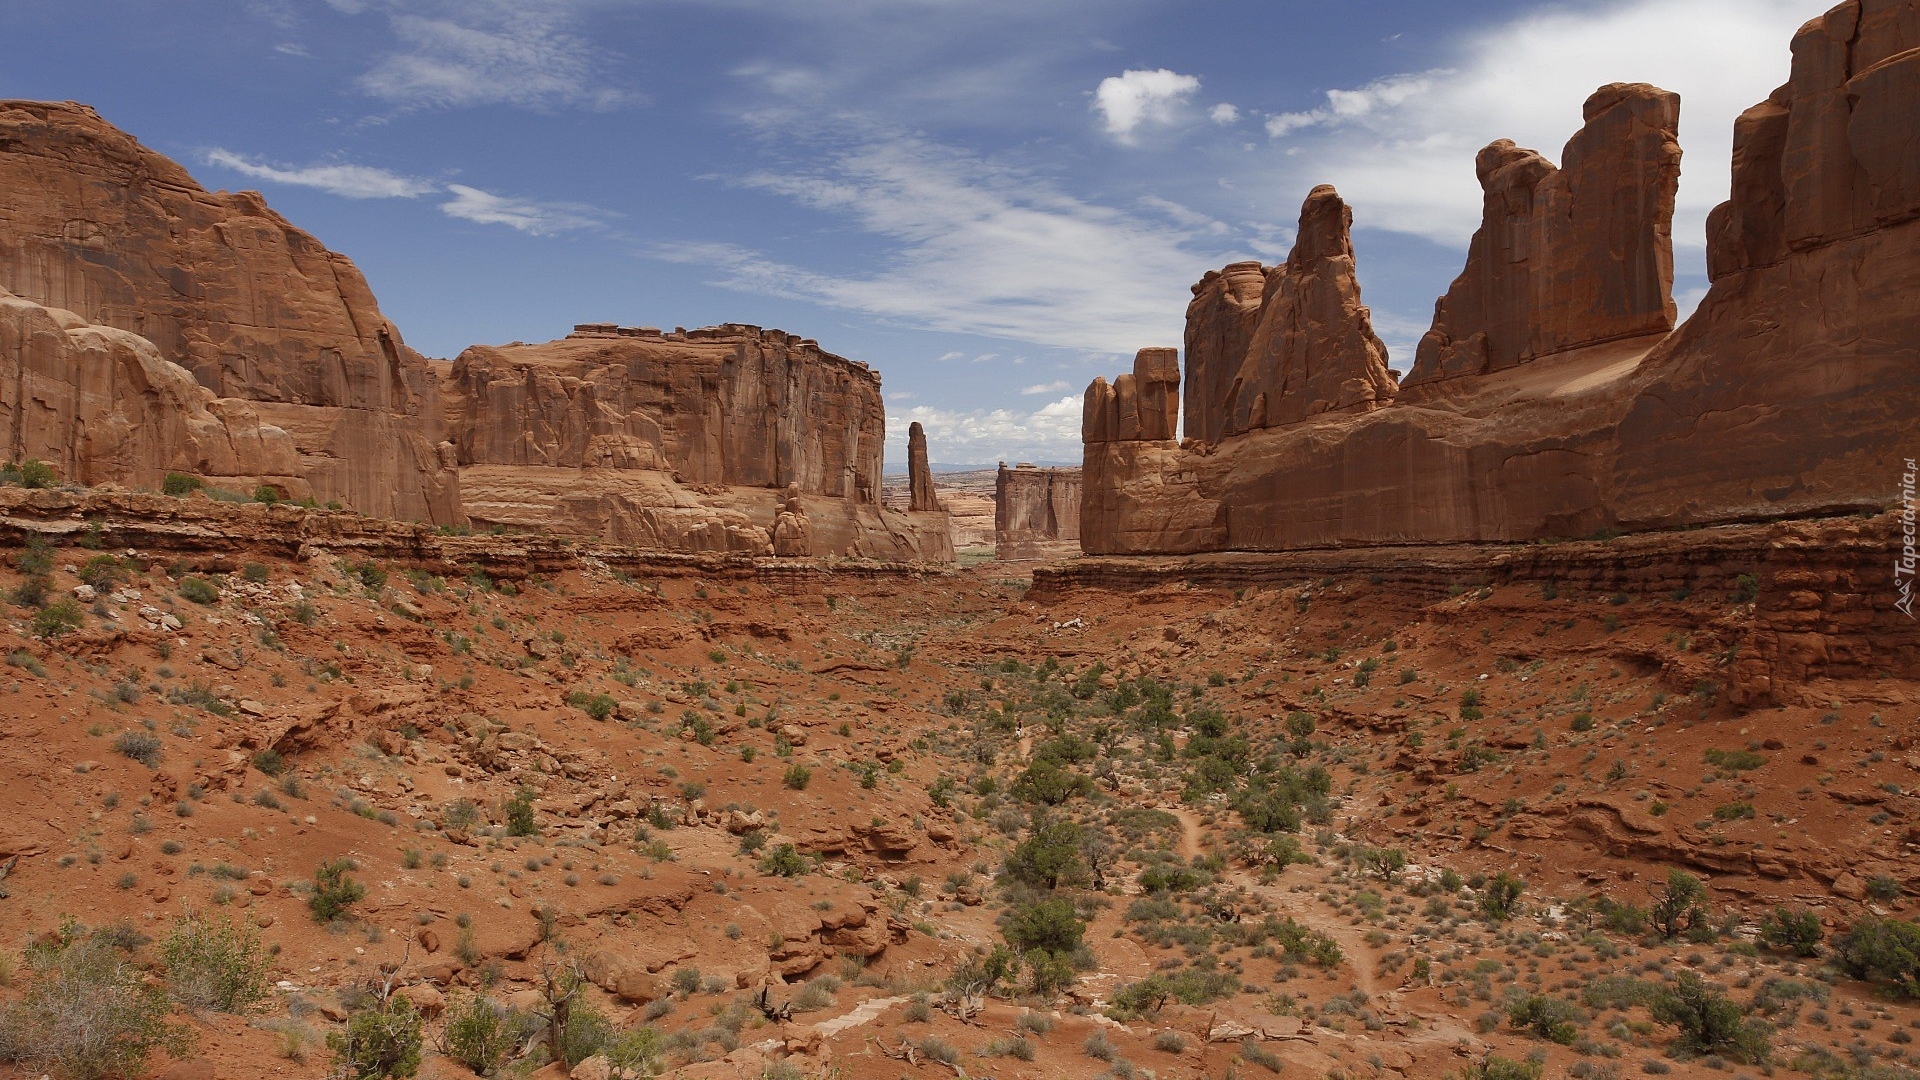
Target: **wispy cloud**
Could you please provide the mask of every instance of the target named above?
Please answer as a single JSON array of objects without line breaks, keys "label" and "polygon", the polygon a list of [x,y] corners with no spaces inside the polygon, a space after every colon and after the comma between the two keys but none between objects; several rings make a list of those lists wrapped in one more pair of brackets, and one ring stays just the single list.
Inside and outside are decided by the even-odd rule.
[{"label": "wispy cloud", "polygon": [[413,198],[440,190],[438,183],[407,176],[376,167],[337,163],[297,166],[261,162],[225,149],[215,148],[204,153],[203,158],[208,164],[229,169],[253,179],[317,189],[341,197],[357,199],[384,198]]},{"label": "wispy cloud", "polygon": [[541,202],[496,195],[467,185],[449,184],[446,189],[454,198],[441,204],[440,209],[448,216],[477,223],[503,225],[534,235],[545,235],[578,230],[598,230],[606,227],[606,212],[582,204]]},{"label": "wispy cloud", "polygon": [[[909,408],[889,417],[889,428],[904,433],[909,423],[921,422],[927,434],[930,456],[942,462],[980,462],[996,460],[1077,460],[1081,455],[1081,395],[1064,396],[1032,411],[1000,409],[962,411],[923,406]],[[905,460],[904,434],[889,441],[888,460]]]},{"label": "wispy cloud", "polygon": [[1215,124],[1229,125],[1237,122],[1240,118],[1240,111],[1238,107],[1231,103],[1222,102],[1215,105],[1209,110],[1209,117]]},{"label": "wispy cloud", "polygon": [[1129,213],[1067,194],[1050,180],[904,133],[861,131],[852,146],[820,148],[805,164],[786,171],[753,173],[737,181],[849,220],[857,227],[890,243],[891,251],[871,274],[852,276],[816,272],[766,253],[726,244],[682,243],[655,246],[655,256],[721,270],[720,283],[739,290],[808,299],[923,328],[980,334],[1051,346],[1124,355],[1151,343],[1177,343],[1182,336],[1179,299],[1203,271],[1234,256],[1233,247],[1181,226]]},{"label": "wispy cloud", "polygon": [[1148,125],[1170,125],[1176,121],[1182,107],[1200,87],[1200,78],[1162,68],[1150,70],[1126,70],[1121,75],[1104,78],[1094,92],[1092,108],[1103,116],[1106,132],[1123,144],[1135,143],[1139,128]]},{"label": "wispy cloud", "polygon": [[1049,383],[1032,385],[1022,388],[1020,393],[1025,396],[1054,393],[1070,389],[1073,385],[1063,380],[1058,380]]},{"label": "wispy cloud", "polygon": [[1463,244],[1478,222],[1482,198],[1472,169],[1475,152],[1493,139],[1508,138],[1555,158],[1580,122],[1580,105],[1595,88],[1616,81],[1646,81],[1682,94],[1681,142],[1687,154],[1674,233],[1676,244],[1698,262],[1706,212],[1727,194],[1733,119],[1782,80],[1788,71],[1785,45],[1797,27],[1829,6],[1828,0],[1633,0],[1602,6],[1552,6],[1460,38],[1443,66],[1329,91],[1317,107],[1268,116],[1266,130],[1282,144],[1276,162],[1286,187],[1304,191],[1315,182],[1333,182],[1355,207],[1356,224],[1397,230],[1453,245]]},{"label": "wispy cloud", "polygon": [[395,47],[377,57],[355,83],[362,92],[403,109],[507,105],[539,109],[567,106],[603,109],[618,106],[632,98],[610,75],[611,64],[577,28],[579,4],[558,0],[328,0],[335,9],[351,17],[373,13],[387,18]]}]

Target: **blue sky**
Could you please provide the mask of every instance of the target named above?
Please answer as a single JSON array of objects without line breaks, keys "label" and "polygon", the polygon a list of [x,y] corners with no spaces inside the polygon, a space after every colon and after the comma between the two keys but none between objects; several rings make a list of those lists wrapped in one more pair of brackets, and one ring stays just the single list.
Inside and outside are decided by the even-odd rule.
[{"label": "blue sky", "polygon": [[357,262],[411,345],[448,358],[469,344],[558,338],[576,321],[688,327],[728,321],[783,327],[880,369],[889,401],[889,469],[903,467],[906,423],[926,423],[935,462],[1078,461],[1079,395],[1093,376],[1122,370],[1136,347],[1179,344],[1188,286],[1206,270],[1240,258],[1283,259],[1306,191],[1331,181],[1353,205],[1362,288],[1395,364],[1403,370],[1479,219],[1473,152],[1503,136],[1557,158],[1590,91],[1608,81],[1650,81],[1682,93],[1684,170],[1675,237],[1682,311],[1704,290],[1704,214],[1726,194],[1731,120],[1786,79],[1790,34],[1829,0],[1615,0],[1611,2],[1308,0],[394,0],[13,0],[0,97],[83,100],[215,189],[260,189],[285,216]]}]

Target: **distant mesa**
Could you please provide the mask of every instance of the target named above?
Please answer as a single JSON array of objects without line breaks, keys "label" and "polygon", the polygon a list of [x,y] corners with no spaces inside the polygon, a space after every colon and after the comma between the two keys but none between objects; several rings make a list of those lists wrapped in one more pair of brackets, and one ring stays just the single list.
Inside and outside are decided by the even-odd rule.
[{"label": "distant mesa", "polygon": [[155,488],[173,470],[246,491],[265,484],[287,497],[339,503],[375,517],[559,532],[671,551],[773,552],[778,517],[798,511],[806,519],[809,554],[951,560],[947,523],[934,504],[893,512],[879,502],[885,419],[878,373],[798,335],[741,324],[672,331],[587,322],[559,342],[471,347],[452,363],[420,357],[382,314],[355,265],[275,214],[257,193],[214,193],[82,104],[11,101],[0,104],[0,352],[11,456],[43,458],[74,480]]},{"label": "distant mesa", "polygon": [[[1911,0],[1849,1],[1798,31],[1789,81],[1735,124],[1732,197],[1708,219],[1709,292],[1689,320],[1674,327],[1671,225],[1680,158],[1677,95],[1645,84],[1611,84],[1593,93],[1559,166],[1504,139],[1487,146],[1474,163],[1485,194],[1482,224],[1404,379],[1396,382],[1354,279],[1349,212],[1330,187],[1308,195],[1295,248],[1282,266],[1236,263],[1201,278],[1188,309],[1184,387],[1171,350],[1143,350],[1131,373],[1094,381],[1085,394],[1080,544],[1091,554],[1160,554],[1540,539],[1885,509],[1920,415],[1920,128],[1920,5]],[[1179,442],[1164,403],[1176,387],[1185,410]]]},{"label": "distant mesa", "polygon": [[1022,561],[1050,559],[1079,553],[1081,469],[1064,467],[1040,467],[1024,462],[1011,467],[1002,461],[998,467],[995,490],[994,540],[997,561]]}]

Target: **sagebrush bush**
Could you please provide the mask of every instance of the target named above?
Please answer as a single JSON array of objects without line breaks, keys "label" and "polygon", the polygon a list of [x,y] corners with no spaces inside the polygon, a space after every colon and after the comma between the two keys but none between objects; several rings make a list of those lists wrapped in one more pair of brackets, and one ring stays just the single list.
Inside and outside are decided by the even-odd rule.
[{"label": "sagebrush bush", "polygon": [[21,999],[0,1006],[0,1058],[79,1080],[144,1074],[149,1054],[160,1049],[176,1057],[187,1057],[194,1043],[191,1027],[169,1021],[170,1007],[164,988],[148,982],[140,968],[107,938],[88,934],[70,922],[53,941],[34,945],[27,953],[31,981]]},{"label": "sagebrush bush", "polygon": [[365,897],[365,887],[351,878],[348,873],[355,868],[350,860],[336,859],[321,865],[316,871],[308,904],[314,918],[319,922],[329,922],[345,913],[347,909]]},{"label": "sagebrush bush", "polygon": [[152,733],[143,731],[126,731],[116,737],[113,747],[116,751],[151,768],[157,767],[160,761],[162,744],[160,739]]},{"label": "sagebrush bush", "polygon": [[418,1073],[424,1042],[422,1018],[406,998],[394,996],[351,1015],[344,1031],[329,1033],[326,1042],[333,1053],[336,1073],[352,1080],[382,1080],[411,1077]]},{"label": "sagebrush bush", "polygon": [[210,582],[202,578],[189,576],[181,580],[178,586],[178,592],[184,598],[197,604],[208,605],[216,603],[219,598],[218,589]]},{"label": "sagebrush bush", "polygon": [[505,1009],[479,993],[456,994],[445,1010],[439,1045],[440,1052],[480,1074],[491,1074],[518,1045],[518,1029]]},{"label": "sagebrush bush", "polygon": [[159,956],[166,969],[168,993],[176,1001],[190,1009],[208,1009],[237,1014],[245,1013],[269,997],[268,956],[257,934],[250,927],[227,920],[216,920],[192,910],[176,921],[173,929],[160,945]]}]

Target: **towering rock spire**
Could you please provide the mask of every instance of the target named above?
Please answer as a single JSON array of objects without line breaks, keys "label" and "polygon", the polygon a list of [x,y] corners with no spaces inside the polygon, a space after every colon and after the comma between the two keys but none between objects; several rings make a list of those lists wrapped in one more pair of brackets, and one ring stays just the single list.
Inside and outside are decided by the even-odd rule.
[{"label": "towering rock spire", "polygon": [[1350,234],[1352,212],[1332,186],[1315,187],[1303,204],[1296,241],[1287,261],[1266,271],[1262,304],[1246,351],[1224,401],[1226,435],[1294,423],[1320,413],[1369,408],[1393,399],[1396,387],[1388,368],[1385,346],[1373,332],[1369,310],[1361,301]]},{"label": "towering rock spire", "polygon": [[1567,144],[1560,169],[1537,153],[1500,139],[1479,152],[1475,167],[1484,192],[1483,221],[1472,241],[1465,268],[1436,306],[1434,323],[1419,345],[1416,361],[1402,386],[1411,387],[1441,379],[1505,370],[1539,357],[1584,346],[1670,331],[1673,327],[1671,223],[1681,155],[1677,139],[1679,95],[1641,83],[1602,86],[1584,104],[1584,126]]},{"label": "towering rock spire", "polygon": [[937,511],[942,509],[936,495],[930,468],[925,432],[921,423],[910,423],[908,451],[909,471],[910,511]]}]

